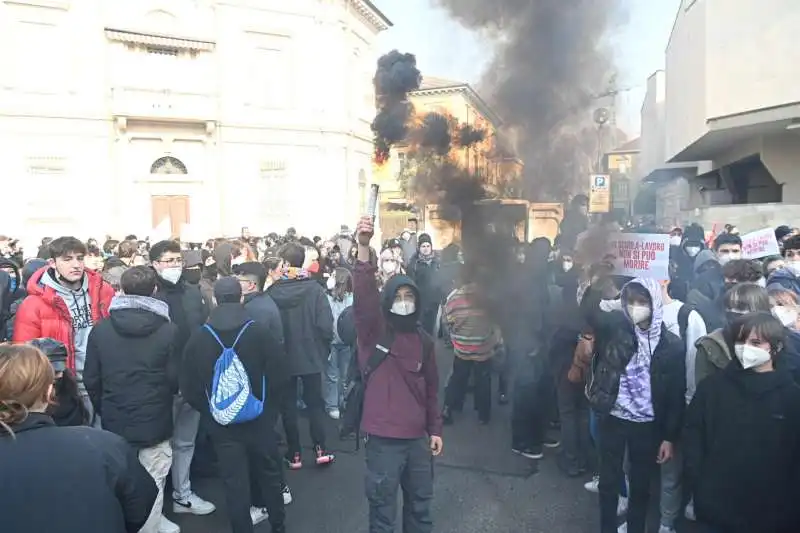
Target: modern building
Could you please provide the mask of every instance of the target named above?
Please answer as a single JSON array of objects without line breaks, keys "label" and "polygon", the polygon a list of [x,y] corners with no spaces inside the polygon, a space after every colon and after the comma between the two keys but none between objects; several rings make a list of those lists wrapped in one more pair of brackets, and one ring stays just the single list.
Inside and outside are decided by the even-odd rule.
[{"label": "modern building", "polygon": [[679,207],[684,220],[696,219],[708,224],[738,220],[739,228],[760,227],[774,223],[779,216],[786,223],[794,220],[781,203],[800,204],[800,183],[796,171],[800,163],[800,88],[796,82],[800,53],[795,41],[795,31],[800,23],[800,11],[792,0],[777,0],[761,3],[750,0],[684,0],[679,8],[666,51],[666,70],[651,77],[647,99],[642,111],[642,150],[644,174],[651,181],[659,181],[670,175],[685,177],[686,187],[682,206],[670,201],[672,211]]},{"label": "modern building", "polygon": [[141,238],[164,226],[175,236],[188,224],[196,236],[238,235],[243,226],[253,233],[282,232],[290,225],[307,234],[335,233],[341,223],[354,223],[371,179],[372,135],[369,127],[375,112],[372,80],[377,56],[373,46],[378,33],[392,26],[389,20],[367,0],[0,0],[0,128],[0,183],[6,195],[0,232],[31,239],[66,234],[98,237],[136,233]]},{"label": "modern building", "polygon": [[[454,119],[461,125],[468,125],[485,133],[483,140],[465,148],[454,148],[449,155],[453,161],[466,170],[483,178],[489,191],[497,196],[517,196],[523,164],[510,150],[503,147],[498,138],[498,131],[503,121],[486,103],[468,83],[426,76],[422,81],[420,88],[409,95],[409,100],[413,105],[418,118],[428,113],[437,113]],[[376,180],[380,181],[381,191],[380,224],[385,235],[396,235],[404,228],[409,218],[422,213],[403,189],[401,182],[397,179],[405,163],[407,146],[398,146],[393,149],[386,167],[376,172]]]}]

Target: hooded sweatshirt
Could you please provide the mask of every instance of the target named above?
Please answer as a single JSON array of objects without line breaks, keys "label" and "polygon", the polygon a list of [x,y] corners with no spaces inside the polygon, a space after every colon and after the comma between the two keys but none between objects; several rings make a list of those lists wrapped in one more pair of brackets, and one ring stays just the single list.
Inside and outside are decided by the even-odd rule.
[{"label": "hooded sweatshirt", "polygon": [[780,289],[790,290],[800,297],[800,278],[793,272],[787,268],[781,268],[772,273],[769,278],[767,290]]},{"label": "hooded sweatshirt", "polygon": [[[633,325],[637,340],[637,349],[620,378],[618,395],[611,413],[615,417],[634,422],[649,422],[655,419],[652,395],[650,367],[653,353],[660,341],[663,318],[663,306],[661,289],[657,281],[651,279],[637,278],[626,285],[622,291],[622,301],[626,301],[626,292],[633,283],[643,286],[650,295],[652,310],[649,329],[643,330],[637,325]],[[627,319],[631,318],[625,306],[623,312]]]},{"label": "hooded sweatshirt", "polygon": [[[435,358],[432,354],[432,339],[422,335],[416,327],[421,311],[418,305],[413,314],[402,318],[403,324],[396,323],[397,318],[389,314],[397,290],[402,286],[409,286],[419,299],[419,291],[415,283],[408,276],[398,275],[389,279],[382,293],[378,292],[375,275],[376,267],[360,261],[355,264],[353,277],[354,287],[354,312],[357,335],[359,368],[363,371],[377,344],[383,341],[389,327],[402,325],[402,330],[396,328],[389,355],[370,375],[365,392],[364,407],[361,428],[364,433],[388,438],[409,439],[421,438],[427,435],[442,436],[442,422],[438,402],[439,377]],[[425,349],[431,350],[429,357],[425,356]]]}]

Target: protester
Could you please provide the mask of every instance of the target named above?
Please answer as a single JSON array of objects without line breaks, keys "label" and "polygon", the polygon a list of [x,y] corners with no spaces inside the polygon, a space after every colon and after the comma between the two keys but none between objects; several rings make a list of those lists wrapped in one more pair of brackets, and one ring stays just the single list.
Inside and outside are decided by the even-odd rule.
[{"label": "protester", "polygon": [[796,235],[785,239],[783,246],[782,255],[785,261],[784,266],[774,271],[770,276],[768,282],[768,288],[784,288],[792,291],[796,294],[800,295],[800,235]]},{"label": "protester", "polygon": [[108,533],[137,533],[145,524],[156,499],[157,489],[151,477],[138,461],[134,450],[120,437],[111,433],[87,427],[58,427],[45,412],[53,395],[55,373],[47,357],[34,347],[26,345],[0,345],[0,468],[0,479],[4,488],[0,502],[0,514],[3,531],[16,532],[81,533],[92,531]]},{"label": "protester", "polygon": [[[185,358],[192,357],[192,363],[182,365],[180,387],[187,402],[201,414],[203,426],[209,434],[218,458],[232,533],[252,533],[254,526],[268,518],[274,533],[286,532],[280,458],[275,437],[274,420],[268,413],[268,408],[262,405],[263,410],[240,422],[235,419],[220,420],[219,409],[226,417],[231,406],[223,410],[216,403],[215,387],[233,386],[237,383],[216,383],[220,379],[232,380],[230,372],[245,371],[246,389],[234,389],[261,402],[277,397],[275,392],[285,387],[285,374],[282,347],[267,327],[253,320],[242,303],[243,298],[240,281],[232,277],[222,277],[215,283],[214,294],[217,304],[204,328],[196,329],[185,346]],[[228,352],[235,355],[239,366],[237,371],[231,371],[229,366],[223,376],[218,375],[220,362]]]},{"label": "protester", "polygon": [[431,455],[436,456],[442,453],[442,421],[439,412],[438,397],[439,378],[431,339],[418,329],[420,292],[410,277],[398,275],[389,280],[382,293],[378,292],[375,277],[376,268],[370,264],[370,240],[375,232],[371,217],[362,217],[356,230],[358,245],[358,261],[354,270],[354,309],[358,343],[358,364],[363,373],[379,345],[388,350],[382,363],[375,368],[369,368],[370,376],[366,386],[361,429],[367,437],[366,450],[366,492],[369,505],[369,533],[394,533],[397,510],[397,492],[400,487],[403,492],[403,530],[412,533],[428,533],[432,531],[431,503],[433,496],[433,468]]},{"label": "protester", "polygon": [[417,240],[418,250],[406,264],[408,276],[414,281],[419,288],[420,294],[420,321],[425,331],[432,335],[434,331],[435,324],[442,295],[438,293],[437,279],[439,267],[439,261],[434,255],[431,237],[425,233],[421,233]]},{"label": "protester", "polygon": [[33,339],[28,344],[37,348],[48,358],[55,373],[54,390],[54,398],[45,412],[50,415],[57,426],[80,426],[89,425],[91,421],[91,412],[85,405],[81,397],[76,379],[73,372],[67,368],[66,363],[68,357],[66,348],[63,343],[49,338]]},{"label": "protester", "polygon": [[84,381],[95,411],[101,418],[102,428],[123,437],[137,451],[139,460],[158,486],[158,497],[142,533],[178,533],[181,529],[162,515],[164,485],[172,464],[172,452],[170,440],[173,434],[172,408],[174,395],[178,392],[178,373],[181,354],[175,351],[174,343],[178,328],[170,322],[168,304],[153,297],[157,283],[155,271],[148,266],[130,267],[122,276],[121,283],[122,294],[115,296],[110,305],[110,317],[97,324],[88,337]]},{"label": "protester", "polygon": [[337,267],[329,281],[330,292],[328,299],[332,312],[334,324],[334,336],[327,362],[325,375],[326,377],[324,394],[327,414],[336,421],[340,418],[340,410],[343,404],[346,384],[350,366],[354,355],[350,345],[343,341],[338,332],[338,322],[343,311],[353,305],[353,282],[351,273],[346,269]]}]

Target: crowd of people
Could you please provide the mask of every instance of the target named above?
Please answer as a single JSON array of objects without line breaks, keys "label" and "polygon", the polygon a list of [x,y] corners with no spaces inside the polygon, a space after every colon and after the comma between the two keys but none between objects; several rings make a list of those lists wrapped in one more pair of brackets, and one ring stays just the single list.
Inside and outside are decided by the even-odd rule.
[{"label": "crowd of people", "polygon": [[[192,463],[202,463],[221,479],[232,533],[248,533],[265,520],[275,533],[286,531],[285,508],[293,500],[284,470],[337,467],[327,444],[325,417],[340,422],[340,436],[365,442],[370,533],[394,533],[399,492],[402,488],[404,532],[432,532],[433,458],[443,452],[443,427],[463,418],[466,395],[472,393],[479,423],[490,423],[493,405],[493,379],[497,376],[497,403],[511,403],[510,451],[535,462],[550,448],[560,471],[570,477],[587,476],[586,490],[598,493],[601,533],[644,533],[651,499],[659,499],[660,533],[673,533],[681,515],[718,533],[790,533],[800,530],[800,513],[792,506],[800,491],[800,231],[783,226],[775,230],[781,256],[743,260],[741,239],[732,225],[710,238],[700,225],[670,230],[670,279],[625,278],[596,246],[618,228],[608,219],[589,227],[584,200],[572,205],[554,243],[543,237],[509,246],[509,257],[487,276],[486,261],[471,261],[454,242],[436,254],[429,234],[419,233],[415,220],[397,237],[375,244],[372,218],[362,217],[353,232],[345,225],[330,239],[299,237],[296,232],[194,243],[126,239],[83,242],[73,237],[46,238],[33,258],[0,235],[0,341],[0,423],[0,476],[4,481],[0,512],[10,531],[54,531],[52,516],[60,516],[57,531],[179,533],[180,527],[163,515],[168,501],[174,513],[211,514],[217,507],[192,491]],[[440,337],[454,355],[441,405],[435,344]],[[307,413],[313,455],[304,458],[298,411]],[[48,501],[50,513],[35,512],[39,501]],[[92,502],[92,513],[69,512]],[[659,472],[659,491],[651,495],[652,481]]]}]

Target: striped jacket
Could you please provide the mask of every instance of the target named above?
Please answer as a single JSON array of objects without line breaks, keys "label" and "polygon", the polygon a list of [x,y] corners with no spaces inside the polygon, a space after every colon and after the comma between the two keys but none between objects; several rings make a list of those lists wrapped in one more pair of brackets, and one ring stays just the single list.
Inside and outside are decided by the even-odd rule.
[{"label": "striped jacket", "polygon": [[478,308],[474,303],[472,293],[474,286],[468,285],[453,291],[448,297],[444,306],[444,312],[445,320],[448,326],[455,354],[459,359],[478,361],[485,361],[492,357],[501,340],[499,330],[487,316],[484,310]]}]

